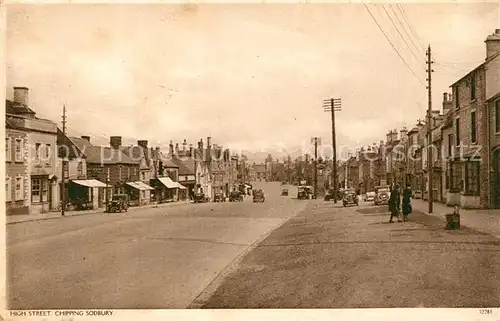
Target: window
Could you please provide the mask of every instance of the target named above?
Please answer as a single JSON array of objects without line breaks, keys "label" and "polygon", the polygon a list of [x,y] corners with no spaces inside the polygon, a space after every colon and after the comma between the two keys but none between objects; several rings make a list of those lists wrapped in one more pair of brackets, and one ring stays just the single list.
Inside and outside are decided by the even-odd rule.
[{"label": "window", "polygon": [[459,108],[459,89],[458,85],[453,89],[455,89],[454,93],[455,103],[455,107],[458,108]]},{"label": "window", "polygon": [[47,144],[45,147],[45,159],[44,159],[47,164],[50,164],[51,162],[51,144]]},{"label": "window", "polygon": [[6,202],[8,202],[12,201],[12,190],[11,181],[12,181],[10,177],[6,177]]},{"label": "window", "polygon": [[22,143],[23,143],[21,139],[16,139],[15,148],[15,161],[17,162],[21,162],[23,161],[22,148]]},{"label": "window", "polygon": [[500,132],[500,99],[496,101],[495,108],[495,132],[498,133]]},{"label": "window", "polygon": [[475,196],[479,195],[480,171],[480,163],[477,161],[470,161],[466,163],[466,174],[465,189],[465,193],[469,195],[475,195]]},{"label": "window", "polygon": [[476,143],[477,141],[477,136],[476,119],[476,112],[474,111],[472,112],[471,113],[471,141],[472,143]]},{"label": "window", "polygon": [[119,169],[119,181],[123,180],[122,179],[122,167],[120,164]]},{"label": "window", "polygon": [[448,134],[448,155],[451,159],[452,155],[453,138],[453,135],[452,134]]},{"label": "window", "polygon": [[456,136],[456,145],[459,146],[460,144],[460,119],[458,118],[457,117],[455,123],[456,121],[455,127],[456,133],[455,138]]},{"label": "window", "polygon": [[471,100],[475,100],[476,98],[476,75],[474,72],[471,76],[470,81],[470,94]]},{"label": "window", "polygon": [[131,178],[131,168],[129,167],[127,167],[127,180],[130,180]]},{"label": "window", "polygon": [[40,153],[41,143],[36,143],[35,146],[35,160],[38,162],[40,159]]},{"label": "window", "polygon": [[15,195],[15,199],[16,201],[25,199],[24,198],[23,195],[23,181],[22,177],[16,177],[16,184]]},{"label": "window", "polygon": [[83,165],[82,161],[78,161],[77,168],[77,176],[79,176],[79,177],[83,175]]},{"label": "window", "polygon": [[460,162],[451,162],[450,165],[450,188],[451,190],[460,191],[461,175],[462,170]]},{"label": "window", "polygon": [[40,194],[41,196],[41,180],[39,179],[34,179],[32,180],[32,184],[31,193],[32,197],[31,201],[35,203],[37,203],[41,201]]},{"label": "window", "polygon": [[146,173],[145,172],[141,172],[141,179],[142,181],[146,181]]},{"label": "window", "polygon": [[11,139],[10,138],[6,138],[6,145],[5,149],[6,153],[6,161],[9,161],[9,163],[12,159],[11,141]]}]

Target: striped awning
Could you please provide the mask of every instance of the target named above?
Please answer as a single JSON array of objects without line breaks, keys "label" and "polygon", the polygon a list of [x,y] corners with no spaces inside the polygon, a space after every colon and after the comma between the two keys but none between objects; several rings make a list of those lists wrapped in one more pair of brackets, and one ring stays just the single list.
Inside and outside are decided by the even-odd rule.
[{"label": "striped awning", "polygon": [[106,184],[94,179],[90,179],[88,180],[72,180],[73,183],[83,186],[92,188],[95,187],[106,187]]},{"label": "striped awning", "polygon": [[178,186],[171,178],[167,177],[159,177],[158,180],[166,187],[170,189],[174,189],[179,187]]},{"label": "striped awning", "polygon": [[126,184],[130,186],[139,190],[153,190],[154,188],[140,181],[135,181],[137,182],[127,182]]}]

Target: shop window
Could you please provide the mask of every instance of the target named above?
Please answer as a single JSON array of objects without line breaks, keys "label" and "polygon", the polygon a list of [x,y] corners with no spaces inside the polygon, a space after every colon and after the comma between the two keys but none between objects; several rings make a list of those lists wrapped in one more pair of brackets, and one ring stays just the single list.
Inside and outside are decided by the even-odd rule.
[{"label": "shop window", "polygon": [[15,196],[15,200],[17,201],[22,200],[24,199],[23,194],[23,181],[22,177],[16,177],[16,183]]},{"label": "shop window", "polygon": [[33,179],[31,182],[31,194],[32,196],[31,201],[35,203],[41,202],[41,180],[39,179]]},{"label": "shop window", "polygon": [[477,161],[470,161],[466,163],[466,172],[465,189],[465,194],[477,196],[479,195],[480,173],[480,163]]}]

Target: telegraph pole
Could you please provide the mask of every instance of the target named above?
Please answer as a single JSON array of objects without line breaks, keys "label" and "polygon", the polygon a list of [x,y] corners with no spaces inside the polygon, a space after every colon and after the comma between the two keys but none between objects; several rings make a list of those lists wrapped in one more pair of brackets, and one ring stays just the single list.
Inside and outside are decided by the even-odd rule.
[{"label": "telegraph pole", "polygon": [[331,112],[332,132],[332,147],[333,153],[332,176],[333,189],[334,199],[334,203],[337,203],[337,194],[338,184],[337,179],[338,181],[337,172],[337,154],[336,144],[335,121],[335,111],[341,111],[341,98],[331,98],[323,102],[323,107],[325,112]]},{"label": "telegraph pole", "polygon": [[309,156],[308,154],[304,155],[306,156],[305,165],[305,175],[306,185],[309,185],[310,181],[309,176],[309,169],[308,171],[309,163]]},{"label": "telegraph pole", "polygon": [[433,212],[433,186],[432,182],[433,176],[433,164],[432,141],[432,123],[431,119],[432,115],[432,95],[431,86],[432,64],[433,63],[431,53],[431,48],[429,44],[427,52],[427,77],[428,103],[427,121],[428,139],[428,163],[427,167],[428,171],[428,212],[431,213]]},{"label": "telegraph pole", "polygon": [[[66,162],[66,157],[69,155],[66,155],[67,149],[64,149],[64,152],[61,164],[62,164],[61,177],[61,215],[65,217],[66,197],[65,174]],[[62,126],[63,136],[66,136],[66,109],[65,105],[63,105]]]},{"label": "telegraph pole", "polygon": [[314,137],[313,139],[314,145],[315,150],[314,151],[315,154],[314,159],[314,196],[316,200],[317,198],[317,187],[318,183],[317,178],[317,169],[318,157],[317,153],[318,141],[318,137]]}]

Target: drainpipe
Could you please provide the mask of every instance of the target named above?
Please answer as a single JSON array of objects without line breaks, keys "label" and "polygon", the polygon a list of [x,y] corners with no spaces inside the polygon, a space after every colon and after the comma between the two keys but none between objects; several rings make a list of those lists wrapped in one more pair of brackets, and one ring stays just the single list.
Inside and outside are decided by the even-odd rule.
[{"label": "drainpipe", "polygon": [[486,153],[487,157],[487,171],[488,195],[488,208],[492,208],[492,199],[491,194],[492,196],[491,171],[491,144],[490,123],[490,113],[489,102],[485,109],[486,113],[486,127],[487,133],[486,138],[488,142],[487,144],[487,148],[488,148]]}]

